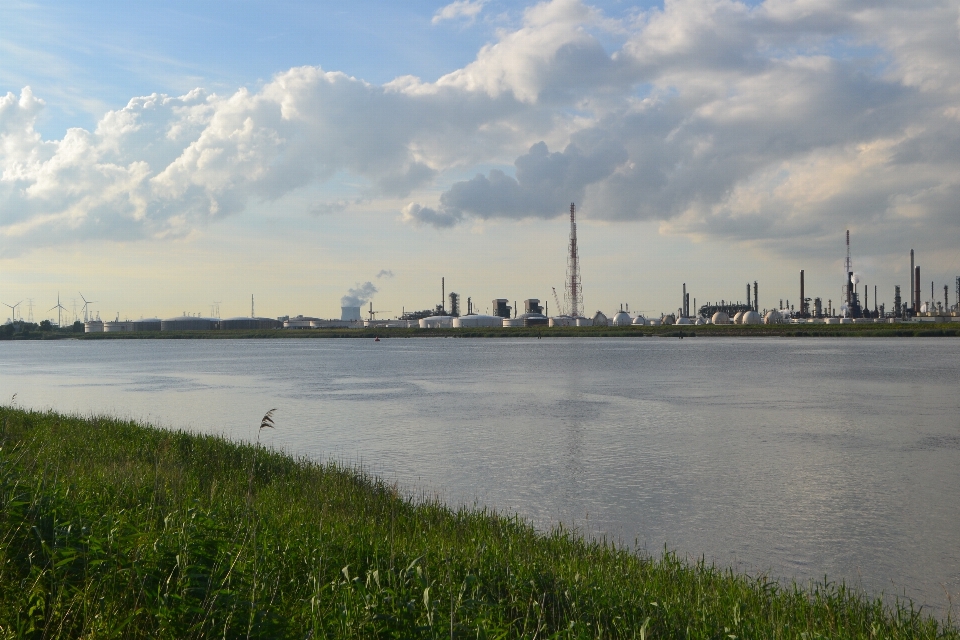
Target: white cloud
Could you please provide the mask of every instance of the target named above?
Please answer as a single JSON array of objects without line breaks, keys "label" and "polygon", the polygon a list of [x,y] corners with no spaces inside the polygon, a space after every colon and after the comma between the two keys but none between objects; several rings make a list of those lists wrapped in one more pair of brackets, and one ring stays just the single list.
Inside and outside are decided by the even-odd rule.
[{"label": "white cloud", "polygon": [[[910,4],[771,0],[753,7],[731,0],[670,0],[662,7],[616,23],[578,0],[554,0],[529,7],[519,28],[503,31],[467,65],[431,83],[407,75],[381,86],[315,67],[297,67],[278,74],[261,88],[220,96],[197,90],[181,97],[158,95],[135,98],[124,108],[106,113],[93,131],[71,128],[61,140],[43,140],[34,127],[45,106],[28,88],[0,99],[0,252],[8,254],[38,246],[98,238],[182,237],[224,216],[333,180],[359,185],[312,205],[308,213],[350,212],[353,202],[408,200],[399,219],[418,226],[450,227],[475,218],[545,218],[562,214],[573,200],[586,217],[610,220],[660,220],[664,232],[763,244],[790,237],[814,241],[848,224],[869,234],[914,237],[938,248],[960,229],[953,203],[960,189],[960,134],[956,129],[960,75],[956,55],[959,10],[956,2],[928,0]],[[481,2],[448,4],[437,17],[471,17]],[[612,34],[624,44],[612,49],[602,34]]]},{"label": "white cloud", "polygon": [[432,24],[436,25],[445,20],[452,20],[460,18],[466,18],[472,20],[476,18],[482,10],[486,0],[457,0],[437,10],[432,19]]}]

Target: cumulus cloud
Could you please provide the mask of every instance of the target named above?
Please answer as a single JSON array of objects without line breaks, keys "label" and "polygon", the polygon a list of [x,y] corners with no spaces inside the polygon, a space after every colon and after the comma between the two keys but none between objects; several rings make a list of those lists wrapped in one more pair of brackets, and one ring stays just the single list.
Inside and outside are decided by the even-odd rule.
[{"label": "cumulus cloud", "polygon": [[369,281],[360,284],[359,282],[355,287],[349,289],[346,295],[341,298],[341,307],[355,307],[362,306],[368,302],[379,290]]},{"label": "cumulus cloud", "polygon": [[451,20],[461,18],[466,18],[472,20],[481,12],[486,0],[457,0],[438,10],[434,15],[431,22],[435,25],[445,20]]},{"label": "cumulus cloud", "polygon": [[[125,107],[105,114],[94,130],[70,129],[61,140],[44,140],[34,128],[45,104],[27,88],[0,98],[0,252],[92,238],[182,237],[222,217],[346,175],[358,192],[314,207],[313,213],[347,212],[354,201],[404,201],[399,220],[418,226],[448,228],[475,219],[561,216],[573,200],[583,216],[612,221],[658,220],[664,232],[763,244],[787,237],[816,241],[848,225],[864,234],[913,237],[939,248],[960,230],[954,204],[960,195],[960,66],[956,61],[959,10],[954,0],[922,0],[909,4],[772,0],[750,5],[732,0],[670,0],[661,7],[615,21],[580,0],[551,0],[528,7],[518,28],[501,30],[467,65],[431,82],[405,75],[381,86],[312,66],[284,70],[256,91],[242,89],[223,97],[199,90],[177,97],[158,95],[135,98]],[[435,21],[476,16],[483,3],[459,1],[438,10]]]}]

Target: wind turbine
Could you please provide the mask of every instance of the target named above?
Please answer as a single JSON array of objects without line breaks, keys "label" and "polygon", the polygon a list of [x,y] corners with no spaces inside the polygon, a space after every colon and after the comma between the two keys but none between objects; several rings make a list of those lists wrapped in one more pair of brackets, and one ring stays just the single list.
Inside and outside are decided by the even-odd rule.
[{"label": "wind turbine", "polygon": [[83,293],[78,292],[81,298],[84,302],[83,307],[84,318],[84,322],[88,322],[88,307],[97,301],[87,301],[82,294]]},{"label": "wind turbine", "polygon": [[67,310],[60,304],[59,292],[58,295],[58,301],[56,306],[48,310],[49,311],[56,309],[58,310],[58,328],[62,328],[62,312]]},{"label": "wind turbine", "polygon": [[22,299],[21,301],[13,305],[11,305],[4,303],[3,304],[12,310],[12,321],[15,322],[16,320],[16,308],[22,303]]}]

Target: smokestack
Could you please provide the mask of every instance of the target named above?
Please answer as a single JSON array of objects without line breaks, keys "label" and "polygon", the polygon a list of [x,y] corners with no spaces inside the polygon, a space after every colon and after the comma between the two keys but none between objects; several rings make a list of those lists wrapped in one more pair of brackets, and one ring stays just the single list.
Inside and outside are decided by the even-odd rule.
[{"label": "smokestack", "polygon": [[868,285],[865,285],[864,300],[863,310],[868,311],[869,304],[868,299]]},{"label": "smokestack", "polygon": [[687,311],[688,301],[686,287],[686,283],[683,283],[683,289],[682,312],[682,316],[685,317],[688,315]]},{"label": "smokestack", "polygon": [[805,287],[804,274],[804,270],[800,270],[800,289],[801,311],[801,316],[806,317]]},{"label": "smokestack", "polygon": [[[875,285],[875,307],[874,311],[878,313],[879,313],[878,308],[878,300],[877,289],[877,285]],[[880,315],[876,316],[879,317],[879,316]]]},{"label": "smokestack", "polygon": [[752,307],[751,302],[751,294],[749,281],[746,285],[746,303],[748,307]]},{"label": "smokestack", "polygon": [[[914,251],[912,248],[910,251],[910,279],[911,277],[910,286],[911,292],[910,301],[910,305],[913,306],[915,301],[914,282],[914,275],[915,271],[914,260]],[[916,310],[914,308],[914,313]]]},{"label": "smokestack", "polygon": [[914,276],[914,303],[913,301],[914,308],[913,312],[915,314],[919,313],[920,305],[920,267],[919,265],[915,267]]},{"label": "smokestack", "polygon": [[443,276],[441,279],[442,292],[441,297],[441,307],[445,309],[445,303],[446,299],[445,294],[445,279]]},{"label": "smokestack", "polygon": [[759,312],[758,295],[758,285],[757,281],[754,281],[754,310],[758,312]]}]

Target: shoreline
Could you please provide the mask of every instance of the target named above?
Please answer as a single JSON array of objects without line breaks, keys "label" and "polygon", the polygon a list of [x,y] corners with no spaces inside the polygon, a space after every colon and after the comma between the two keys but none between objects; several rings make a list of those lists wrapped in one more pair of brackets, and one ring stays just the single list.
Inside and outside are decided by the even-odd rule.
[{"label": "shoreline", "polygon": [[687,325],[603,327],[535,327],[513,328],[438,328],[434,329],[406,328],[225,330],[194,331],[82,333],[36,332],[4,338],[10,340],[56,340],[67,339],[86,340],[165,339],[319,339],[339,338],[350,339],[447,337],[452,338],[535,338],[628,337],[632,338],[653,337],[679,338],[718,337],[960,337],[960,322],[908,322],[891,324],[873,323],[838,325],[814,324],[743,325]]},{"label": "shoreline", "polygon": [[[699,562],[687,562],[670,553],[654,557],[560,528],[539,533],[521,519],[478,508],[450,508],[434,500],[406,495],[379,479],[342,464],[313,462],[252,444],[103,417],[87,418],[1,406],[0,415],[0,558],[0,628],[58,630],[59,636],[104,635],[184,637],[210,635],[270,637],[450,637],[570,637],[653,637],[863,637],[960,638],[960,629],[931,617],[909,602],[871,597],[840,583],[786,584]],[[284,429],[278,418],[262,427]]]}]

